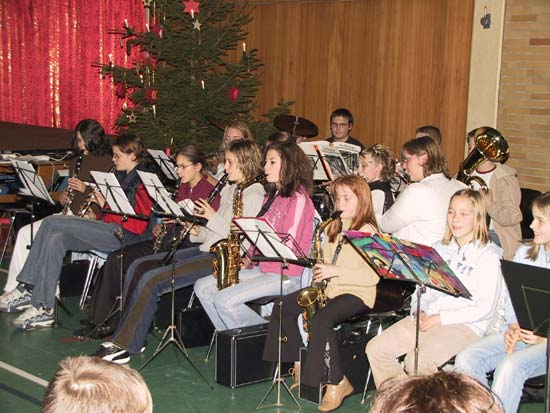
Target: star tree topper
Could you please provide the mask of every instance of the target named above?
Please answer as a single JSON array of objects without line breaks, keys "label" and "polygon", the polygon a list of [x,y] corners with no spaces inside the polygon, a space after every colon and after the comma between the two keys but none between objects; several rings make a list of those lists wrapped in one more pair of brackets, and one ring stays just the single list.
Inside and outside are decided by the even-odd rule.
[{"label": "star tree topper", "polygon": [[189,14],[194,18],[194,13],[199,13],[199,5],[200,3],[193,0],[189,0],[185,1],[186,0],[182,1],[182,3],[185,8],[184,9],[184,13],[188,13]]}]

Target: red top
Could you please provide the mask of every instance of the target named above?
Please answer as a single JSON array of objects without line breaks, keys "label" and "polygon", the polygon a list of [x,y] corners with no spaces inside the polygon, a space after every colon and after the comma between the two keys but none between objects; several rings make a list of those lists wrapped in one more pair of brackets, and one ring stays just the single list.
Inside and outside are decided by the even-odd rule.
[{"label": "red top", "polygon": [[[122,217],[123,216],[106,212],[103,215],[103,220],[105,223],[109,223],[113,222],[119,225],[124,229],[135,234],[142,234],[147,229],[149,222],[148,220],[139,219],[130,217],[126,222],[122,223]],[[143,184],[139,184],[135,196],[135,202],[133,206],[135,212],[139,215],[150,216],[152,210],[153,202],[149,196]]]}]

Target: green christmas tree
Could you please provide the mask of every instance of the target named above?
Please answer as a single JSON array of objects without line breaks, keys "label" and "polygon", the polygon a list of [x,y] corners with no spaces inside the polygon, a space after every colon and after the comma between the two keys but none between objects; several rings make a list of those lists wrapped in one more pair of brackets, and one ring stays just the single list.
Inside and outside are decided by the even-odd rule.
[{"label": "green christmas tree", "polygon": [[251,20],[250,9],[246,4],[237,5],[229,0],[157,0],[153,2],[145,0],[146,12],[149,16],[149,23],[143,33],[125,24],[124,30],[114,31],[126,41],[127,54],[136,56],[136,63],[131,68],[104,64],[100,65],[103,75],[113,78],[116,96],[128,99],[131,104],[123,106],[123,112],[116,122],[119,127],[140,135],[151,148],[163,148],[170,145],[176,147],[187,144],[199,144],[206,150],[218,150],[222,132],[214,125],[224,125],[237,118],[248,123],[261,141],[272,131],[271,120],[278,113],[287,113],[291,102],[281,103],[264,115],[265,122],[254,121],[252,115],[255,105],[255,98],[260,82],[258,70],[261,65],[255,49],[247,50],[244,41],[246,34],[244,27]]}]

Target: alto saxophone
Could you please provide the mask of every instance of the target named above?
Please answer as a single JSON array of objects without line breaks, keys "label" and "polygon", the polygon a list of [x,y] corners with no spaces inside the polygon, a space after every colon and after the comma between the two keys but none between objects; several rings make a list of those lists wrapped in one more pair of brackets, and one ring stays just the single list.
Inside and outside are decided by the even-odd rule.
[{"label": "alto saxophone", "polygon": [[[303,316],[304,322],[304,331],[309,331],[310,325],[310,321],[318,311],[326,305],[326,295],[325,291],[327,284],[327,279],[317,282],[312,282],[310,287],[306,287],[300,291],[297,297],[297,302],[300,307],[304,308],[304,312]],[[342,211],[336,211],[325,221],[318,225],[313,236],[312,255],[312,260],[317,264],[323,264],[324,260],[321,243],[321,236],[324,230],[336,219],[340,217]],[[331,263],[335,264],[341,244],[339,244]]]},{"label": "alto saxophone", "polygon": [[[62,215],[67,215],[69,211],[73,201],[75,194],[73,188],[69,187],[67,191],[67,199],[62,211]],[[83,159],[83,155],[81,154],[80,154],[76,162],[72,177],[70,178],[78,178],[80,171]]]},{"label": "alto saxophone", "polygon": [[[238,232],[231,230],[227,239],[219,240],[210,247],[209,252],[214,254],[213,267],[215,279],[217,277],[217,285],[219,290],[239,283],[239,275],[241,259],[240,248],[240,240]],[[265,178],[263,174],[238,184],[234,195],[232,207],[232,217],[235,218],[241,217],[243,212],[243,193],[246,188],[257,182],[263,182]]]}]

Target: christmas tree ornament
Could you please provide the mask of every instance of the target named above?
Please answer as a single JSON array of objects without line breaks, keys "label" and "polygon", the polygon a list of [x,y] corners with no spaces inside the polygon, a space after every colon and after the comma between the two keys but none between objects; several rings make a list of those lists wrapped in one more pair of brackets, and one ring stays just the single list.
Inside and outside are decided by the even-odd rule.
[{"label": "christmas tree ornament", "polygon": [[115,94],[117,98],[121,99],[125,97],[126,95],[126,87],[125,83],[121,82],[117,82],[116,84],[115,82]]},{"label": "christmas tree ornament", "polygon": [[228,88],[228,99],[232,101],[236,101],[237,100],[239,96],[239,92],[240,92],[238,88],[234,86],[232,86]]},{"label": "christmas tree ornament", "polygon": [[153,105],[157,102],[158,96],[158,90],[154,88],[150,87],[147,87],[145,90],[145,98],[148,103]]},{"label": "christmas tree ornament", "polygon": [[137,117],[133,111],[131,113],[127,115],[128,121],[131,125],[132,124],[136,123]]},{"label": "christmas tree ornament", "polygon": [[199,2],[197,2],[193,0],[183,0],[182,3],[184,7],[184,13],[186,13],[190,14],[193,19],[194,17],[194,13],[199,13]]},{"label": "christmas tree ornament", "polygon": [[151,6],[152,0],[143,0],[144,7],[149,7]]},{"label": "christmas tree ornament", "polygon": [[201,29],[202,24],[200,23],[198,19],[196,19],[193,24],[194,31],[195,30],[200,31]]}]

